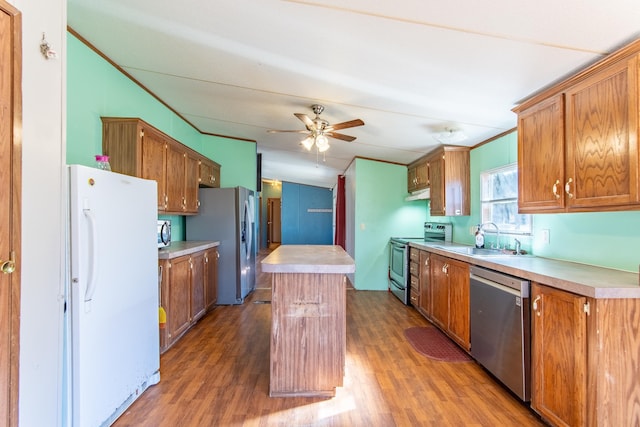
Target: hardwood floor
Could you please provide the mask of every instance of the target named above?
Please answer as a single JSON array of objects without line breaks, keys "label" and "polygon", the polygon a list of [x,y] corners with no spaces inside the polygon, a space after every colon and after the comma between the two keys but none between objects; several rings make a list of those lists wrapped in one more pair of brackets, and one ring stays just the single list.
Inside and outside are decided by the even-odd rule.
[{"label": "hardwood floor", "polygon": [[476,362],[448,363],[431,360],[416,352],[403,336],[404,328],[429,324],[423,317],[387,292],[347,290],[347,354],[344,387],[338,388],[334,398],[272,398],[268,397],[269,379],[270,292],[269,275],[258,272],[257,288],[242,306],[219,306],[206,316],[161,358],[161,382],[146,391],[115,423],[116,427],[139,426],[474,426],[534,426],[543,425],[535,414],[497,383]]}]

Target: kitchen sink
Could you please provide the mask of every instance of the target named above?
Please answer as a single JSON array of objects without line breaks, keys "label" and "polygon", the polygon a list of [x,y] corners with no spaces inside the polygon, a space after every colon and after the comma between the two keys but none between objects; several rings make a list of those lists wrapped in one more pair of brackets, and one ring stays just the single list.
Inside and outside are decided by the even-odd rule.
[{"label": "kitchen sink", "polygon": [[[462,254],[466,255],[484,257],[507,257],[516,256],[516,255],[515,251],[511,250],[494,249],[488,248],[464,247],[452,247],[436,246],[440,249]],[[522,254],[518,254],[517,256],[523,256]]]}]

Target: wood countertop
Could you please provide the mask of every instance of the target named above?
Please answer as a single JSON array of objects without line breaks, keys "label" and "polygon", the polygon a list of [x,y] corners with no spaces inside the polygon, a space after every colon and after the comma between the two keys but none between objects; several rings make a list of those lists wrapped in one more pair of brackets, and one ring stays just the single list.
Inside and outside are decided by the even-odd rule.
[{"label": "wood countertop", "polygon": [[173,259],[185,255],[215,247],[220,245],[220,241],[177,241],[171,243],[169,247],[162,248],[158,250],[158,259]]},{"label": "wood countertop", "polygon": [[640,298],[640,286],[638,273],[629,272],[583,264],[534,256],[523,256],[513,255],[509,256],[489,257],[462,254],[452,250],[466,245],[451,243],[429,243],[411,242],[410,246],[497,271],[584,296],[598,299],[613,298]]},{"label": "wood countertop", "polygon": [[346,252],[342,247],[330,245],[281,245],[262,261],[262,271],[269,273],[309,273],[342,274],[355,272],[355,262]]}]

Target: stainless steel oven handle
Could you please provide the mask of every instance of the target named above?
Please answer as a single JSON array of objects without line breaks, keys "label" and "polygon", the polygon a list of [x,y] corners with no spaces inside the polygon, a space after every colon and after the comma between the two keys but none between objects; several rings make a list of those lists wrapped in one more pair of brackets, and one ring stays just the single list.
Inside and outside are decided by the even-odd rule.
[{"label": "stainless steel oven handle", "polygon": [[476,275],[470,273],[470,279],[477,281],[492,287],[508,293],[515,296],[521,296],[520,292],[514,289],[500,284],[486,279]]}]

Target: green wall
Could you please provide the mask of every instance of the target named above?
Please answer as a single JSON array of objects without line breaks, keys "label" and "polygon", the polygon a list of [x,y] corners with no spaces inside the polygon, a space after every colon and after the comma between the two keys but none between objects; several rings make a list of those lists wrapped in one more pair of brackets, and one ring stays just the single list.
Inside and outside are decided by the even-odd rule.
[{"label": "green wall", "polygon": [[390,236],[401,237],[423,236],[423,224],[427,217],[426,201],[405,202],[407,179],[407,167],[362,159],[356,159],[355,178],[357,191],[355,196],[354,241],[356,269],[354,288],[364,290],[388,290],[388,244]]},{"label": "green wall", "polygon": [[[169,109],[72,35],[67,32],[67,164],[79,164],[92,166],[95,160],[93,155],[102,153],[102,129],[101,116],[125,117],[135,117],[140,118],[189,147],[212,159],[221,165],[221,186],[226,187],[242,186],[255,190],[256,186],[256,143],[212,136],[202,134]],[[172,221],[173,240],[184,240],[184,216],[159,216]]]}]

